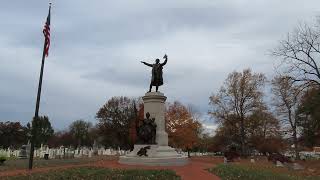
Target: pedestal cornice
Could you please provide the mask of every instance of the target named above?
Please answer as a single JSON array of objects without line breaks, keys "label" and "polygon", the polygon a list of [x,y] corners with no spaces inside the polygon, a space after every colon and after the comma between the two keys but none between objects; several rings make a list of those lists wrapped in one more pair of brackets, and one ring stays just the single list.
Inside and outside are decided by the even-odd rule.
[{"label": "pedestal cornice", "polygon": [[165,102],[167,98],[168,97],[164,96],[164,94],[160,92],[148,92],[144,94],[146,95],[142,97],[142,98],[144,102],[154,101],[158,101]]}]

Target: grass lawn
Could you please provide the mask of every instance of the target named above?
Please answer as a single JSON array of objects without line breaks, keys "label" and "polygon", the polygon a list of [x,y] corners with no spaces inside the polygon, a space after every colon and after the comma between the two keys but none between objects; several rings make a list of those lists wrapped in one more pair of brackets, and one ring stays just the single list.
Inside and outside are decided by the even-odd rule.
[{"label": "grass lawn", "polygon": [[7,180],[44,180],[42,179],[51,180],[85,180],[89,179],[98,180],[156,180],[180,180],[181,178],[174,173],[176,172],[169,170],[143,170],[133,169],[129,170],[111,169],[102,168],[94,167],[80,167],[76,168],[72,168],[64,170],[59,170],[51,171],[43,173],[34,173],[30,175],[7,177]]},{"label": "grass lawn", "polygon": [[[115,156],[94,156],[90,158],[83,158],[63,159],[51,159],[47,160],[41,159],[34,159],[34,168],[43,167],[49,167],[65,165],[81,164],[85,164],[98,161],[101,160],[113,160],[118,158]],[[20,169],[27,169],[28,165],[28,159],[10,159],[6,161],[5,161],[4,165],[0,166],[0,172],[3,171],[13,170]]]},{"label": "grass lawn", "polygon": [[219,177],[223,180],[320,180],[320,176],[300,176],[293,173],[285,173],[281,172],[273,171],[267,168],[264,169],[260,168],[255,168],[247,166],[236,164],[220,164],[215,167],[208,170]]}]

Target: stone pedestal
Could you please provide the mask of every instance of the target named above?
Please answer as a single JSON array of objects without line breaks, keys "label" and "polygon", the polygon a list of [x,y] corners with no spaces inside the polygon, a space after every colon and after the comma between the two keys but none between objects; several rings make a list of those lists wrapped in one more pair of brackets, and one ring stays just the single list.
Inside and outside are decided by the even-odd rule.
[{"label": "stone pedestal", "polygon": [[148,92],[142,97],[144,104],[144,116],[146,116],[146,113],[149,112],[151,117],[151,118],[155,118],[155,121],[157,125],[156,136],[156,143],[161,146],[168,146],[168,135],[165,130],[165,102],[167,97],[162,93],[158,92]]},{"label": "stone pedestal", "polygon": [[[134,144],[134,150],[124,156],[120,156],[119,163],[123,164],[140,165],[168,166],[180,166],[185,165],[189,162],[187,157],[177,153],[174,148],[168,146],[168,135],[165,130],[165,105],[166,97],[163,93],[157,92],[148,92],[142,97],[144,104],[144,115],[149,111],[151,118],[155,118],[155,121],[157,125],[156,136],[156,144],[150,145],[142,145]],[[150,146],[150,149],[147,150],[147,156],[138,156],[137,153],[140,149],[147,146]]]}]

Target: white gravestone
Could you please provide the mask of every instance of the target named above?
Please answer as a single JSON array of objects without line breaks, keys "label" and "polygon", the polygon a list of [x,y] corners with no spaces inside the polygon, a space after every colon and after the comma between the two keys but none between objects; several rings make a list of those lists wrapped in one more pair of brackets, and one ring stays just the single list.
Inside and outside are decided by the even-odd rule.
[{"label": "white gravestone", "polygon": [[276,167],[284,167],[283,163],[279,162],[281,161],[276,161]]}]

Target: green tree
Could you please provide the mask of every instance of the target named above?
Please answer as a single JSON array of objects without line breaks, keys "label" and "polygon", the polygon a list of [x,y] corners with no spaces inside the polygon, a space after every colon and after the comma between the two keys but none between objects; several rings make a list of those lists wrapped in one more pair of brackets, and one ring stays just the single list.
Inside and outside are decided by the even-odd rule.
[{"label": "green tree", "polygon": [[306,91],[305,91],[303,96],[302,97],[302,101],[298,109],[298,124],[302,129],[302,137],[304,145],[305,145],[310,148],[317,145],[320,145],[320,94],[320,90],[316,88],[311,88]]},{"label": "green tree", "polygon": [[213,143],[213,137],[211,136],[207,133],[201,133],[200,138],[199,136],[199,141],[197,147],[196,147],[198,151],[203,152],[207,152],[211,151],[210,147]]},{"label": "green tree", "polygon": [[69,130],[71,134],[75,139],[77,141],[77,145],[78,147],[86,145],[90,145],[90,140],[89,133],[91,126],[92,128],[92,124],[91,122],[87,122],[83,120],[78,120],[76,121],[75,121],[70,125]]},{"label": "green tree", "polygon": [[46,143],[47,143],[49,139],[54,133],[54,131],[52,127],[48,117],[46,116],[40,116],[37,118],[34,117],[32,122],[32,126],[31,126],[28,124],[27,126],[29,130],[30,133],[31,131],[30,135],[32,134],[34,138],[34,141],[35,147],[40,147],[41,144]]}]

